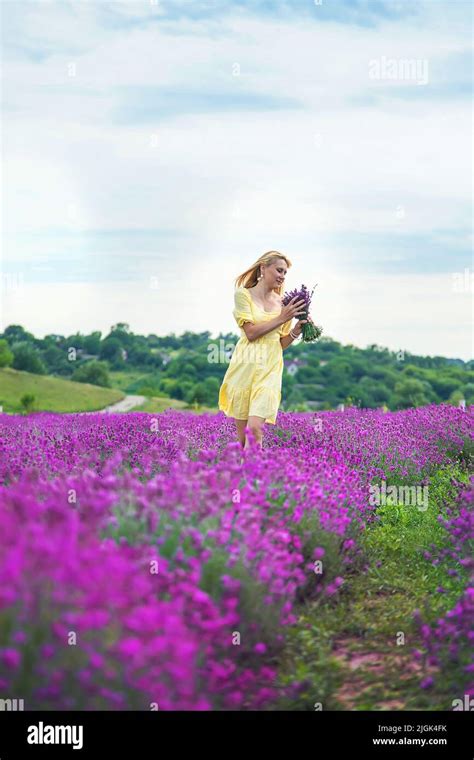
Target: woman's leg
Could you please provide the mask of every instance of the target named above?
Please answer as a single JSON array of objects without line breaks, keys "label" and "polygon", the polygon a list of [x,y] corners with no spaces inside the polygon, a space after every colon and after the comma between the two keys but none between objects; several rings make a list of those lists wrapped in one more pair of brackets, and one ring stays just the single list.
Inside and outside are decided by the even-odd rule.
[{"label": "woman's leg", "polygon": [[246,418],[245,420],[239,419],[235,419],[236,426],[238,439],[242,447],[244,447],[246,438],[245,435],[245,428],[248,422]]},{"label": "woman's leg", "polygon": [[[260,448],[262,448],[263,432],[263,427],[265,420],[263,417],[250,415],[248,419],[248,426],[253,434]],[[249,448],[247,439],[244,447],[245,449]]]}]

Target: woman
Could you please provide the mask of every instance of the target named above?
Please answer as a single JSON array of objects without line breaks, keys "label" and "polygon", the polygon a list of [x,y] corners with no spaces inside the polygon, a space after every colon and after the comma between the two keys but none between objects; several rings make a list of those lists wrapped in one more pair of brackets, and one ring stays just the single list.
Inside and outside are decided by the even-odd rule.
[{"label": "woman", "polygon": [[283,368],[283,352],[302,332],[303,319],[291,330],[292,319],[305,313],[300,309],[304,301],[293,299],[287,306],[282,306],[281,301],[286,273],[291,264],[288,258],[276,251],[269,251],[261,256],[253,265],[236,279],[233,315],[241,329],[241,337],[236,345],[219,391],[219,407],[226,415],[235,419],[238,439],[244,449],[250,447],[245,432],[247,425],[258,444],[262,448],[263,426],[265,422],[275,424],[281,397],[281,387]]}]

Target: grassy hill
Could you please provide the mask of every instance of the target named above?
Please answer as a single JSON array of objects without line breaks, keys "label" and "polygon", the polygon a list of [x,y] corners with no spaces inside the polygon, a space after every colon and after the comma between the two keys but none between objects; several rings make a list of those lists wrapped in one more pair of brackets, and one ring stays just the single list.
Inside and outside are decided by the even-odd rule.
[{"label": "grassy hill", "polygon": [[217,407],[214,408],[201,405],[189,405],[185,402],[177,399],[162,397],[150,397],[145,403],[137,407],[132,411],[142,411],[152,413],[159,413],[164,411],[168,408],[180,410],[185,410],[189,412],[194,412],[198,414],[211,412],[215,413],[218,411]]},{"label": "grassy hill", "polygon": [[26,393],[33,394],[36,400],[33,406],[33,411],[75,412],[99,410],[122,399],[125,394],[119,390],[104,388],[90,384],[75,382],[45,375],[37,375],[8,368],[0,369],[0,403],[3,407],[3,411],[17,413],[23,411],[20,399]]},{"label": "grassy hill", "polygon": [[129,394],[138,394],[141,385],[145,385],[149,384],[150,374],[142,370],[128,369],[120,371],[109,370],[109,376],[112,387]]}]

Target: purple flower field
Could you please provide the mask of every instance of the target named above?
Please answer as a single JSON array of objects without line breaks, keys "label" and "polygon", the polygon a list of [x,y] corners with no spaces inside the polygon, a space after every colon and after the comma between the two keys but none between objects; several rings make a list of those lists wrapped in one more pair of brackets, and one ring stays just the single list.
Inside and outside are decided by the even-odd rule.
[{"label": "purple flower field", "polygon": [[[298,680],[283,689],[278,686],[278,666],[288,630],[298,622],[298,606],[305,600],[336,599],[350,573],[360,572],[359,537],[378,519],[369,499],[369,484],[381,479],[398,484],[425,483],[436,469],[463,459],[474,441],[474,407],[463,410],[446,404],[392,413],[357,409],[316,414],[279,413],[278,425],[265,432],[264,449],[243,452],[234,439],[234,423],[222,414],[198,416],[170,410],[158,415],[131,413],[123,415],[37,413],[27,416],[1,416],[0,427],[0,697],[23,698],[27,709],[76,709],[197,710],[268,709],[298,689]],[[434,658],[449,636],[458,645],[472,622],[473,590],[469,587],[455,609],[436,627],[434,647],[431,629],[423,631]],[[453,539],[454,562],[467,563],[467,542],[472,531],[473,497],[470,488],[444,526]]]},{"label": "purple flower field", "polygon": [[461,662],[463,674],[463,693],[474,697],[474,663],[473,659],[474,649],[474,475],[472,475],[469,484],[461,490],[455,511],[448,509],[448,518],[439,517],[449,536],[448,546],[442,550],[428,554],[427,558],[437,564],[441,558],[451,560],[453,567],[448,571],[452,576],[458,573],[457,567],[462,566],[469,570],[469,582],[454,608],[448,611],[444,617],[440,618],[431,626],[421,621],[421,633],[428,663],[432,665],[440,666],[448,672],[454,663]]}]

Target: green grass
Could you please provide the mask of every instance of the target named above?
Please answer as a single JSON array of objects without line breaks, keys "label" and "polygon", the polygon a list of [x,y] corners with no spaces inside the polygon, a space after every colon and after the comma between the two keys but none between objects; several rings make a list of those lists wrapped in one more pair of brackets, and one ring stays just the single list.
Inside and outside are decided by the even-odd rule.
[{"label": "green grass", "polygon": [[[111,371],[109,374],[113,387],[120,389],[126,393],[142,395],[148,395],[148,393],[143,394],[141,389],[152,389],[157,379],[152,374],[139,371],[132,370],[130,371]],[[134,408],[134,411],[142,411],[150,413],[159,413],[164,411],[168,408],[177,409],[198,413],[215,413],[218,411],[217,407],[209,407],[202,405],[187,404],[185,401],[172,398],[165,396],[149,396],[144,404]]]},{"label": "green grass", "polygon": [[126,393],[134,394],[138,393],[137,388],[141,385],[149,385],[151,374],[137,370],[117,371],[113,371],[109,371],[109,376],[112,386],[117,389]]},{"label": "green grass", "polygon": [[[315,703],[322,703],[323,710],[447,710],[456,696],[456,674],[454,665],[449,677],[440,673],[435,674],[435,686],[426,692],[418,685],[426,674],[411,653],[421,644],[413,614],[418,607],[426,623],[431,623],[453,607],[465,587],[467,575],[455,579],[448,574],[449,562],[443,562],[434,567],[422,554],[430,545],[447,546],[447,534],[436,519],[454,499],[456,492],[450,481],[451,477],[467,482],[467,472],[457,464],[433,473],[430,480],[429,505],[425,513],[406,505],[379,508],[380,521],[370,524],[358,542],[364,554],[345,582],[338,596],[316,601],[309,600],[300,606],[298,623],[289,633],[288,644],[280,664],[281,684],[287,686],[297,679],[304,683],[298,697],[282,701],[281,708],[296,710],[313,710]],[[441,585],[446,593],[436,591]]]},{"label": "green grass", "polygon": [[135,407],[133,411],[142,411],[152,413],[159,413],[164,411],[168,408],[177,409],[200,414],[201,413],[216,413],[218,409],[198,405],[197,407],[190,405],[183,401],[166,397],[152,397],[138,407]]},{"label": "green grass", "polygon": [[26,393],[33,394],[35,398],[33,411],[77,412],[99,410],[123,398],[124,394],[119,390],[104,388],[90,384],[76,382],[46,375],[37,375],[4,367],[0,372],[0,403],[3,407],[3,412],[18,413],[23,411],[20,399]]},{"label": "green grass", "polygon": [[177,409],[182,409],[186,407],[185,401],[174,399],[167,397],[152,397],[147,399],[142,405],[135,407],[133,411],[142,411],[152,413],[159,413],[164,411],[168,408]]}]

